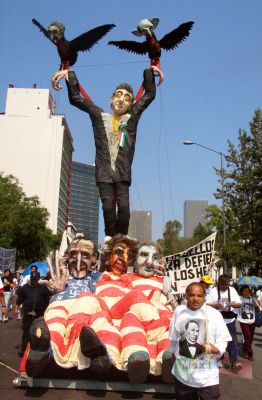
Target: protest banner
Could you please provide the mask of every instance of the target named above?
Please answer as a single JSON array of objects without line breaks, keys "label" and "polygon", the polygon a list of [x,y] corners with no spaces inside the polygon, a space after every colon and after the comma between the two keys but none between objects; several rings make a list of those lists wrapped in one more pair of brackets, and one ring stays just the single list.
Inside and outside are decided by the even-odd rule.
[{"label": "protest banner", "polygon": [[6,269],[10,269],[13,272],[15,269],[16,251],[16,249],[7,249],[0,247],[0,269],[2,272]]},{"label": "protest banner", "polygon": [[213,262],[216,232],[215,232],[197,244],[182,252],[174,254],[175,255],[166,256],[165,259],[167,263],[167,268],[168,274],[172,280],[172,284],[174,293],[185,293],[185,290],[188,285],[193,282],[198,282],[202,276],[209,273],[209,269]]}]

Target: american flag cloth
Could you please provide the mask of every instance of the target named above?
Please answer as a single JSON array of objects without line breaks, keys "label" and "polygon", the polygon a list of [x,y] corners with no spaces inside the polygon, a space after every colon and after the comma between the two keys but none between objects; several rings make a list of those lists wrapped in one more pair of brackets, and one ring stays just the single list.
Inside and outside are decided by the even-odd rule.
[{"label": "american flag cloth", "polygon": [[51,303],[57,300],[64,300],[73,299],[77,297],[82,293],[86,292],[90,292],[95,293],[96,286],[96,282],[98,281],[100,274],[98,271],[94,271],[90,270],[92,271],[88,271],[87,276],[83,278],[79,279],[76,279],[70,272],[69,277],[64,291],[57,293],[56,293],[51,297],[50,302]]},{"label": "american flag cloth", "polygon": [[51,303],[48,307],[45,313],[45,320],[49,328],[51,340],[51,346],[54,358],[57,364],[64,368],[76,367],[79,369],[84,369],[90,367],[90,359],[82,354],[80,344],[79,337],[82,327],[87,325],[93,328],[101,340],[106,346],[109,355],[113,363],[118,367],[118,363],[121,337],[118,329],[114,327],[106,307],[105,303],[94,294],[87,291],[74,299],[62,300],[58,300]]}]

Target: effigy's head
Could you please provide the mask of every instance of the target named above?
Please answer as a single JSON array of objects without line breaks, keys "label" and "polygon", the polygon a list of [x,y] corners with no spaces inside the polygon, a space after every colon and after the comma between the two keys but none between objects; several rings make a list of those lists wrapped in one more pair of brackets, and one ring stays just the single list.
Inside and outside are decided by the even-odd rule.
[{"label": "effigy's head", "polygon": [[108,265],[108,269],[116,275],[121,275],[126,273],[128,266],[133,265],[136,255],[137,251],[138,241],[135,239],[124,235],[118,234],[112,238],[108,244],[109,254],[107,260]]},{"label": "effigy's head", "polygon": [[75,238],[71,243],[66,251],[69,271],[77,278],[82,278],[86,276],[89,269],[90,269],[95,257],[96,251],[95,245],[92,240],[83,238]]},{"label": "effigy's head", "polygon": [[160,247],[158,243],[152,242],[145,242],[140,244],[135,265],[136,269],[136,273],[141,276],[148,277],[155,275],[156,271],[158,271],[165,267],[162,267],[160,262],[161,256],[161,251]]},{"label": "effigy's head", "polygon": [[132,86],[127,83],[122,83],[117,86],[112,96],[111,101],[111,106],[113,111],[115,115],[120,116],[126,114],[131,108],[133,104],[134,99]]}]

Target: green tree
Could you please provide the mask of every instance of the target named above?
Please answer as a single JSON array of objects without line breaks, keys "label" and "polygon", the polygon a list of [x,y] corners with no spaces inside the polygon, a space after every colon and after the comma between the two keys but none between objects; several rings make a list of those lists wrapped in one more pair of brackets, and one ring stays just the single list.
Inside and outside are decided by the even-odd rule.
[{"label": "green tree", "polygon": [[46,208],[41,207],[39,200],[36,196],[32,197],[27,197],[23,191],[17,179],[11,175],[7,176],[0,172],[0,246],[6,248],[17,248],[17,257],[16,259],[17,265],[24,265],[37,260],[43,260],[48,255],[49,251],[57,247],[60,241],[60,235],[53,235],[52,231],[46,226],[48,218],[48,212]]},{"label": "green tree", "polygon": [[[180,237],[180,233],[182,228],[182,224],[176,220],[170,221],[165,224],[165,230],[163,234],[163,239],[158,239],[158,242],[161,246],[163,250],[163,255],[171,255],[183,251],[197,243],[199,241],[208,236],[210,233],[203,237],[202,236],[204,235],[203,231],[210,232],[210,230],[205,230],[205,227],[196,229],[196,235],[190,238],[184,238]],[[200,232],[201,229],[201,234]]]},{"label": "green tree", "polygon": [[[254,266],[259,270],[262,266],[262,239],[261,235],[262,207],[262,183],[261,179],[262,175],[262,163],[261,159],[262,149],[262,113],[261,109],[257,109],[250,124],[250,134],[243,130],[239,130],[238,138],[239,142],[237,146],[228,141],[228,153],[226,157],[227,166],[224,172],[225,180],[225,194],[227,234],[227,246],[221,251],[229,264],[241,267],[244,265],[249,266]],[[221,190],[217,190],[217,197],[221,199]],[[222,171],[217,171],[220,176]]]},{"label": "green tree", "polygon": [[174,254],[175,250],[177,247],[176,245],[179,240],[179,235],[182,228],[182,224],[178,221],[176,220],[170,221],[167,221],[165,225],[165,229],[163,235],[163,239],[159,239],[158,242],[161,246],[163,250],[163,254],[165,255],[169,255]]},{"label": "green tree", "polygon": [[203,240],[210,235],[213,231],[210,227],[206,225],[202,225],[200,222],[195,228],[193,232],[193,239],[195,244]]}]

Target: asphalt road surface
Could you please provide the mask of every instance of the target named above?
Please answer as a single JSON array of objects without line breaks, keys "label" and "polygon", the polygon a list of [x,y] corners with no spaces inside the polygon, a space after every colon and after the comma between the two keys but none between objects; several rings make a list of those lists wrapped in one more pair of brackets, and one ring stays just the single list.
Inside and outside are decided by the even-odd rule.
[{"label": "asphalt road surface", "polygon": [[[101,390],[97,390],[83,389],[85,390],[73,389],[29,388],[23,386],[15,387],[13,383],[14,379],[19,377],[19,367],[21,359],[18,355],[19,347],[21,340],[21,321],[17,321],[9,312],[9,323],[0,322],[0,389],[1,399],[6,400],[15,400],[37,398],[52,400],[79,400],[84,399],[97,400],[104,399],[108,400],[129,399],[175,399],[175,394],[158,393],[129,392],[123,389],[116,391],[103,390],[105,384],[101,382]],[[221,400],[237,399],[242,400],[260,400],[262,397],[262,328],[256,328],[253,346],[254,350],[254,361],[252,362],[241,357],[241,336],[239,331],[238,336],[240,351],[239,361],[241,365],[239,371],[232,373],[222,368],[220,376],[221,387]],[[137,386],[135,390],[139,390]]]}]

